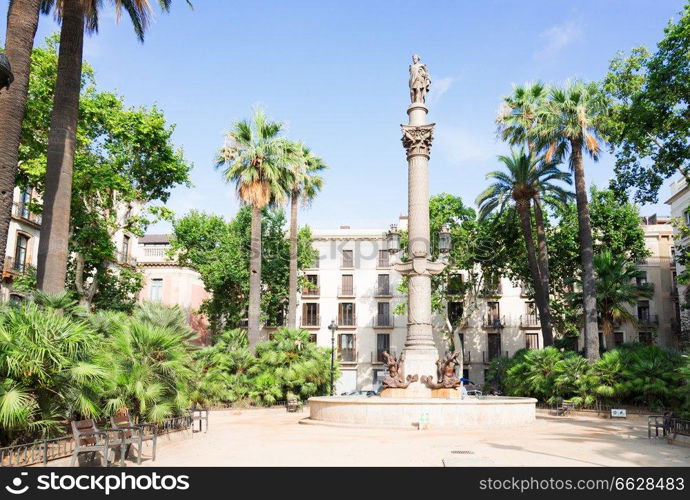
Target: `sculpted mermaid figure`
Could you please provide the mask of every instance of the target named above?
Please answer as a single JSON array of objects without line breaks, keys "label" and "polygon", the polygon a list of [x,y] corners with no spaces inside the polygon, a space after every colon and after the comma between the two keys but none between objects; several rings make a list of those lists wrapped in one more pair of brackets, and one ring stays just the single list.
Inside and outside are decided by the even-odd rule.
[{"label": "sculpted mermaid figure", "polygon": [[405,379],[403,375],[404,367],[404,353],[397,359],[386,351],[383,351],[383,356],[389,372],[382,384],[384,388],[399,388],[403,389],[408,387],[410,383],[417,381],[419,377],[416,375],[409,375]]}]

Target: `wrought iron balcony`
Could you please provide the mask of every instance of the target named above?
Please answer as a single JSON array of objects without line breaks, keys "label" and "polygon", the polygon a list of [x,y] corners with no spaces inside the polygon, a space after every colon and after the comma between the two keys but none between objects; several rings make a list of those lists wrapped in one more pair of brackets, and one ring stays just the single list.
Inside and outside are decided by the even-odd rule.
[{"label": "wrought iron balcony", "polygon": [[357,326],[356,316],[353,312],[353,314],[343,315],[339,315],[337,321],[338,327],[353,328]]},{"label": "wrought iron balcony", "polygon": [[371,364],[384,364],[385,360],[383,354],[384,351],[388,352],[392,356],[397,358],[396,351],[391,349],[385,348],[387,349],[377,349],[371,352]]},{"label": "wrought iron balcony", "polygon": [[30,264],[27,262],[17,262],[14,258],[10,256],[6,256],[4,261],[3,270],[3,277],[9,277],[22,275],[26,271],[26,267]]},{"label": "wrought iron balcony", "polygon": [[320,287],[318,286],[313,286],[311,287],[303,287],[302,292],[302,296],[307,297],[316,297],[320,295]]},{"label": "wrought iron balcony", "polygon": [[499,347],[496,349],[490,349],[486,351],[482,351],[482,363],[488,363],[497,358],[502,357],[509,357],[508,351],[501,351]]},{"label": "wrought iron balcony", "polygon": [[388,314],[375,314],[372,323],[372,327],[383,328],[394,328],[394,321],[392,316],[389,312]]},{"label": "wrought iron balcony", "polygon": [[30,212],[29,205],[22,202],[14,202],[12,209],[12,215],[18,218],[31,222],[35,224],[40,225],[42,221],[42,216],[31,211]]},{"label": "wrought iron balcony", "polygon": [[658,326],[658,315],[638,315],[637,319],[638,323],[641,328],[650,328]]},{"label": "wrought iron balcony", "polygon": [[320,327],[320,315],[305,315],[307,316],[302,316],[301,321],[301,326],[307,328],[312,328],[316,327],[316,328]]},{"label": "wrought iron balcony", "polygon": [[538,314],[526,314],[520,316],[520,326],[523,328],[535,328],[540,327],[540,320]]},{"label": "wrought iron balcony", "polygon": [[376,296],[379,297],[388,297],[392,296],[392,292],[390,286],[388,285],[378,285],[376,289]]},{"label": "wrought iron balcony", "polygon": [[338,358],[341,363],[357,363],[357,354],[355,348],[338,348]]},{"label": "wrought iron balcony", "polygon": [[485,283],[481,290],[481,294],[486,297],[495,297],[503,295],[502,287],[501,283]]},{"label": "wrought iron balcony", "polygon": [[499,329],[504,328],[505,324],[505,316],[500,316],[489,314],[483,317],[483,327],[490,329]]}]

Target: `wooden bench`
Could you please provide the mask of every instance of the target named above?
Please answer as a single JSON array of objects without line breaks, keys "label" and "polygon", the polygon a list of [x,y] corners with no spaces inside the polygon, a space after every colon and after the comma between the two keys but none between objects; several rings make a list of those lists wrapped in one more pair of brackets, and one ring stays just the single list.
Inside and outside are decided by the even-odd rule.
[{"label": "wooden bench", "polygon": [[120,465],[124,467],[125,445],[123,431],[119,429],[99,429],[96,425],[95,421],[91,419],[77,421],[72,421],[71,424],[75,446],[70,462],[70,466],[74,466],[80,453],[100,453],[102,457],[102,466],[106,467],[108,464],[109,451],[120,449]]},{"label": "wooden bench", "polygon": [[559,404],[556,409],[556,415],[560,416],[565,415],[569,412],[574,410],[574,403],[570,400],[562,400]]},{"label": "wooden bench", "polygon": [[669,415],[648,415],[648,439],[652,438],[652,430],[654,430],[655,437],[659,438],[659,431],[661,428],[662,434],[661,438],[668,436],[671,432],[673,426],[672,417]]},{"label": "wooden bench", "polygon": [[137,444],[137,464],[141,464],[143,444],[146,441],[152,441],[152,461],[155,461],[158,428],[155,424],[147,423],[134,424],[131,420],[131,418],[127,409],[123,409],[118,411],[115,415],[110,417],[111,424],[112,428],[122,430],[126,448],[125,455],[127,455],[133,445]]}]

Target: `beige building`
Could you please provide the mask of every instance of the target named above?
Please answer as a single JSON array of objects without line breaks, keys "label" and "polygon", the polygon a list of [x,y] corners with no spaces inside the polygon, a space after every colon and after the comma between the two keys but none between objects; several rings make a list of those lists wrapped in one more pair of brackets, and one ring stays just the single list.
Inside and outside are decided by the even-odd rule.
[{"label": "beige building", "polygon": [[[680,178],[671,183],[671,197],[665,202],[670,206],[672,219],[684,222],[690,228],[690,187],[684,178]],[[686,345],[690,342],[689,334],[690,330],[690,314],[687,308],[689,302],[688,295],[689,290],[687,285],[677,284],[677,315],[678,319],[674,327],[674,331],[678,338],[679,344]],[[676,245],[687,248],[690,238],[681,236],[676,228],[674,231],[674,237]],[[675,251],[672,254],[672,261],[675,265],[675,272],[674,276],[682,274],[685,270],[685,266],[675,260]]]}]

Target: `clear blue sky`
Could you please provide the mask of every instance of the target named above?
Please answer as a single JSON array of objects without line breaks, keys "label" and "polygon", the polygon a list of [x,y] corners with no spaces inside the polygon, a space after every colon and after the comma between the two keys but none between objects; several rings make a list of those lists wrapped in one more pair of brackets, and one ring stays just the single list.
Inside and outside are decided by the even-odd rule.
[{"label": "clear blue sky", "polygon": [[[157,104],[177,127],[173,138],[193,164],[193,189],[177,188],[168,205],[181,215],[192,207],[230,216],[238,209],[234,191],[212,167],[213,157],[232,121],[248,116],[253,105],[263,104],[272,117],[285,122],[289,138],[303,140],[329,164],[325,188],[311,208],[301,213],[301,221],[315,227],[385,227],[406,212],[406,164],[399,125],[406,121],[408,64],[412,53],[419,53],[431,72],[433,83],[428,100],[431,120],[437,123],[430,168],[430,193],[451,192],[471,203],[484,186],[484,175],[497,167],[495,156],[506,149],[495,137],[494,119],[501,97],[511,91],[511,84],[537,80],[559,83],[569,78],[601,79],[616,51],[643,44],[651,48],[663,35],[663,26],[683,8],[683,0],[470,1],[389,1],[283,0],[269,1],[193,0],[194,10],[176,0],[170,14],[158,14],[143,45],[137,42],[126,17],[116,24],[110,8],[101,19],[100,34],[86,39],[85,58],[95,67],[99,87],[120,92],[130,105]],[[604,156],[598,164],[587,163],[589,181],[604,186],[613,173],[611,156]],[[58,28],[50,17],[42,17],[36,43]],[[666,213],[667,187],[660,194],[661,205],[643,207],[643,213]],[[5,32],[5,15],[0,20],[0,34]],[[166,225],[157,225],[150,232],[167,230]],[[7,0],[2,0],[0,11],[6,12]]]}]

